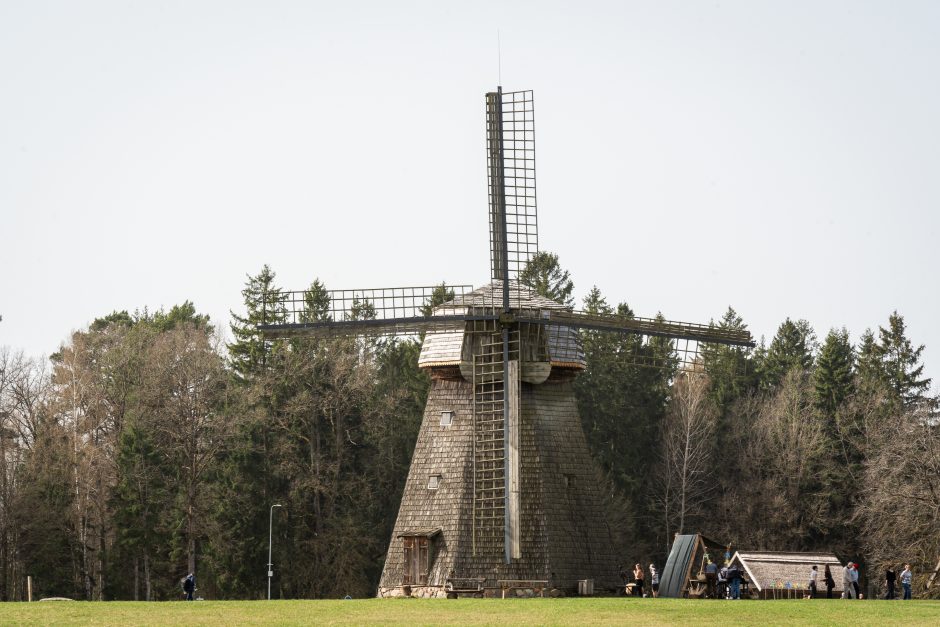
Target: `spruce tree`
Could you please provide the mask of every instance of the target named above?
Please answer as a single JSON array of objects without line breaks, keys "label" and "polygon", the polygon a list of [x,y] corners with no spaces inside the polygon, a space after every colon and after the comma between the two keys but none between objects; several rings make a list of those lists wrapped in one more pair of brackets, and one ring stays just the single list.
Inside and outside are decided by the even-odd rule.
[{"label": "spruce tree", "polygon": [[536,252],[519,275],[519,282],[533,290],[540,295],[551,299],[565,306],[573,307],[574,301],[572,294],[574,287],[568,271],[561,268],[558,255],[544,251]]},{"label": "spruce tree", "polygon": [[[722,415],[733,401],[738,398],[749,388],[754,374],[755,366],[752,362],[751,349],[744,347],[730,346],[719,344],[705,344],[700,347],[702,361],[711,383],[710,396]],[[723,330],[746,331],[747,327],[742,318],[730,305],[720,320],[716,324],[713,319],[710,325]]]},{"label": "spruce tree", "polygon": [[434,308],[446,302],[452,301],[455,297],[455,293],[453,289],[447,287],[446,282],[442,282],[433,289],[431,296],[428,302],[420,307],[419,311],[422,316],[431,316]]},{"label": "spruce tree", "polygon": [[813,352],[815,345],[815,334],[807,321],[801,320],[795,323],[788,318],[779,327],[775,336],[771,343],[761,369],[761,386],[766,389],[773,388],[781,382],[786,374],[795,369],[806,371],[813,365]]},{"label": "spruce tree", "polygon": [[607,302],[596,285],[591,288],[588,294],[583,300],[583,309],[586,313],[597,314],[609,314],[614,311]]},{"label": "spruce tree", "polygon": [[271,324],[285,321],[287,317],[285,303],[287,295],[275,285],[275,274],[266,263],[257,275],[249,277],[242,294],[246,312],[243,316],[230,311],[232,318],[230,328],[235,340],[228,345],[230,365],[238,381],[243,382],[262,371],[271,343],[263,339],[257,329],[259,324]]},{"label": "spruce tree", "polygon": [[924,366],[920,361],[924,345],[915,347],[906,336],[906,327],[902,316],[895,310],[889,318],[888,327],[879,327],[879,340],[876,350],[883,376],[897,400],[906,408],[910,408],[927,399],[932,378],[922,377]]},{"label": "spruce tree", "polygon": [[856,389],[867,396],[872,396],[882,389],[885,384],[884,372],[880,360],[879,349],[871,329],[866,329],[861,336],[856,352]]},{"label": "spruce tree", "polygon": [[319,279],[315,279],[304,293],[304,306],[303,310],[300,314],[300,322],[306,322],[325,321],[331,318],[330,313],[331,299],[325,286]]},{"label": "spruce tree", "polygon": [[[243,597],[252,593],[255,574],[250,565],[264,561],[263,547],[253,539],[264,536],[268,523],[267,511],[254,505],[273,502],[284,497],[284,482],[273,469],[271,422],[283,408],[283,397],[278,385],[272,385],[269,371],[278,365],[283,341],[266,341],[257,330],[258,324],[287,322],[286,295],[275,283],[275,273],[265,264],[257,275],[249,276],[242,293],[245,310],[241,315],[231,312],[232,320],[230,326],[234,339],[228,346],[232,378],[240,384],[231,396],[232,412],[242,416],[228,447],[219,455],[217,473],[213,487],[214,507],[213,515],[218,524],[218,532],[210,537],[205,547],[206,562],[216,574],[216,584],[222,596]],[[298,323],[306,313],[302,311]]]},{"label": "spruce tree", "polygon": [[[652,542],[655,534],[644,526],[650,521],[648,492],[651,483],[636,468],[649,468],[653,464],[659,425],[664,415],[669,391],[669,380],[675,364],[673,342],[663,338],[652,338],[646,343],[641,336],[594,331],[581,331],[587,367],[574,381],[573,385],[584,432],[593,456],[628,505],[626,511],[642,536]],[[595,285],[584,299],[582,308],[590,314],[615,314],[628,318],[633,317],[633,310],[624,302],[612,308]]]},{"label": "spruce tree", "polygon": [[854,392],[854,374],[853,370],[855,359],[854,352],[849,340],[848,332],[843,326],[842,330],[833,329],[829,332],[820,351],[813,377],[815,396],[815,406],[819,412],[830,420],[834,418],[836,411]]}]

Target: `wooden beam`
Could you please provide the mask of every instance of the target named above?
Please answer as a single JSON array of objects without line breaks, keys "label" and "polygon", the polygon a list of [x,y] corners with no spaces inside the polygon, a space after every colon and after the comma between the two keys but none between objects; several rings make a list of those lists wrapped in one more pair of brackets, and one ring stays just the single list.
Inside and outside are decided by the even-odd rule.
[{"label": "wooden beam", "polygon": [[521,468],[520,431],[520,396],[521,392],[520,373],[520,360],[509,360],[509,388],[507,392],[508,410],[508,417],[509,449],[507,453],[510,476],[509,481],[510,538],[512,559],[521,559],[521,522],[520,491],[521,482],[520,472]]}]

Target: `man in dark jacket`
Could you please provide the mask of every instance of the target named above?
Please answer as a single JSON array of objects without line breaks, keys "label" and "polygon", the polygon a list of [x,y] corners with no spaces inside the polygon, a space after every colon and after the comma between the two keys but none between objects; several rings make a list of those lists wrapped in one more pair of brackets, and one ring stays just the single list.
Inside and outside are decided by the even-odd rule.
[{"label": "man in dark jacket", "polygon": [[895,599],[895,590],[896,574],[892,566],[888,566],[886,572],[886,583],[887,589],[886,593],[885,598],[891,600]]},{"label": "man in dark jacket", "polygon": [[189,573],[184,580],[183,585],[183,589],[185,593],[187,601],[193,601],[194,597],[195,585],[195,579],[193,573]]},{"label": "man in dark jacket", "polygon": [[709,559],[705,568],[705,573],[707,589],[706,594],[708,598],[717,598],[717,594],[718,568],[716,564]]},{"label": "man in dark jacket", "polygon": [[728,578],[731,588],[731,599],[740,599],[740,590],[742,574],[738,567],[732,564],[728,569]]}]

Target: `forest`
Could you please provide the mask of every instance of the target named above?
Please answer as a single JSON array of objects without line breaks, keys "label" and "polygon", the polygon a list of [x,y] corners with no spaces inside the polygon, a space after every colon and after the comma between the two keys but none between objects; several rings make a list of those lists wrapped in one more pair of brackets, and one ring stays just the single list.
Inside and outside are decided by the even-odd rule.
[{"label": "forest", "polygon": [[[59,596],[92,600],[167,600],[180,598],[180,577],[195,571],[200,595],[212,599],[258,599],[266,595],[269,519],[273,520],[273,592],[276,598],[374,597],[431,381],[417,366],[421,338],[264,340],[254,329],[282,292],[268,266],[246,279],[240,309],[232,313],[225,333],[188,301],[167,310],[104,313],[45,359],[31,358],[7,346],[0,353],[0,599],[23,600],[30,575],[34,597]],[[637,351],[671,351],[669,343],[583,331],[587,368],[575,381],[582,426],[604,482],[621,563],[664,563],[674,533],[700,533],[746,550],[824,550],[861,564],[863,576],[877,578],[887,564],[912,563],[919,595],[940,555],[940,423],[921,355],[924,348],[908,337],[902,314],[895,312],[856,339],[839,327],[818,335],[808,320],[786,318],[772,337],[751,349],[705,346],[697,367],[654,369],[637,366]],[[519,278],[539,293],[584,311],[634,315],[627,303],[609,303],[596,286],[576,305],[571,280],[554,254],[539,252]],[[312,320],[329,315],[329,296],[325,284],[315,279],[306,292],[306,314]],[[746,329],[746,322],[730,307],[711,322],[723,328]],[[444,284],[435,294],[438,303],[449,296]],[[357,315],[371,316],[366,302]]]}]

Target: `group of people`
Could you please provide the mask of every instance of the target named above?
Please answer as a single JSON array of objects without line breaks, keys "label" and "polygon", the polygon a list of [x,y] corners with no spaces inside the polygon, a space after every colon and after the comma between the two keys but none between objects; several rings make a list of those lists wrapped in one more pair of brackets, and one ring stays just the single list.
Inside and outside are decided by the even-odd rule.
[{"label": "group of people", "polygon": [[[903,589],[903,600],[911,600],[911,585],[913,575],[909,564],[904,564],[904,568],[900,575],[901,584]],[[886,570],[885,583],[886,581],[886,590],[885,599],[892,600],[896,598],[895,587],[897,575],[892,567],[888,566]]]},{"label": "group of people", "polygon": [[[818,590],[818,565],[812,565],[810,573],[808,587],[809,593],[808,598],[815,598]],[[832,592],[835,587],[835,580],[832,574],[830,566],[826,563],[824,572],[823,581],[827,591],[827,598],[832,598]],[[857,566],[850,563],[843,570],[843,580],[845,583],[846,569],[850,566],[855,566],[854,572],[848,574],[850,582],[854,576],[855,588],[857,591],[857,577],[858,579]],[[842,587],[851,586],[851,584],[844,583]]]},{"label": "group of people", "polygon": [[[859,578],[858,563],[848,562],[842,571],[843,599],[860,599],[865,598],[859,587]],[[912,572],[909,564],[905,564],[900,576],[903,592],[903,599],[909,601],[912,597],[911,592]],[[885,577],[886,591],[884,599],[896,599],[895,587],[897,575],[892,567],[888,565]],[[834,585],[829,566],[825,565],[826,583],[828,590],[827,596],[831,599],[831,592]],[[815,575],[818,568],[814,565],[811,573],[810,588],[812,596],[815,596]]]},{"label": "group of people", "polygon": [[743,573],[739,567],[727,560],[721,568],[707,556],[704,570],[706,585],[705,594],[706,598],[718,598],[735,600],[740,599],[741,586],[743,579]]},{"label": "group of people", "polygon": [[[709,598],[740,599],[740,593],[743,573],[737,565],[727,563],[721,568],[706,556],[704,570],[706,586],[705,596]],[[624,582],[626,591],[634,596],[644,597],[648,596],[659,597],[659,573],[653,564],[649,565],[650,593],[645,588],[646,574],[639,563],[634,566],[632,585],[628,583],[628,573],[621,567],[620,574]],[[849,561],[842,570],[843,599],[860,599],[865,598],[859,587],[859,564]],[[904,600],[911,600],[912,571],[909,564],[905,564],[900,576]],[[886,570],[885,580],[886,588],[885,599],[896,599],[895,585],[898,576],[890,565]],[[817,565],[812,565],[808,584],[809,598],[816,598],[818,586],[819,569]],[[826,564],[824,569],[823,580],[827,593],[827,598],[832,598],[835,582],[830,565]]]},{"label": "group of people", "polygon": [[[632,595],[642,597],[650,596],[654,597],[658,597],[659,593],[659,573],[653,564],[649,564],[649,592],[646,591],[645,586],[646,575],[641,564],[637,563],[634,568],[633,572]],[[627,581],[629,577],[621,566],[620,573],[625,585],[625,591],[629,592],[631,588]]]}]

